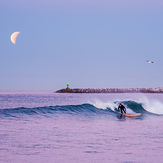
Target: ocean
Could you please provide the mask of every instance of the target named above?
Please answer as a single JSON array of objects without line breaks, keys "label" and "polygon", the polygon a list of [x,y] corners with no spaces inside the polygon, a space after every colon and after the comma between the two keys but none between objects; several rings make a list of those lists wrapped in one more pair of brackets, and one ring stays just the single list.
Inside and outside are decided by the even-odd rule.
[{"label": "ocean", "polygon": [[[0,91],[0,162],[3,163],[9,162],[16,163],[45,163],[115,163],[163,163],[163,94],[118,93],[110,94],[59,94],[52,91]],[[137,117],[126,117],[119,114],[117,110],[119,103],[122,103],[127,109],[127,113],[141,113],[141,115]]]}]

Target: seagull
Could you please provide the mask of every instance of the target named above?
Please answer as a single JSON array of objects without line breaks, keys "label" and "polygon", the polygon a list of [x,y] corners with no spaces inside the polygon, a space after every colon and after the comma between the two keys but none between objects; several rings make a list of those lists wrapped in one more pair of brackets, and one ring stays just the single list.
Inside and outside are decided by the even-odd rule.
[{"label": "seagull", "polygon": [[151,61],[147,60],[147,63],[153,63],[155,62]]}]

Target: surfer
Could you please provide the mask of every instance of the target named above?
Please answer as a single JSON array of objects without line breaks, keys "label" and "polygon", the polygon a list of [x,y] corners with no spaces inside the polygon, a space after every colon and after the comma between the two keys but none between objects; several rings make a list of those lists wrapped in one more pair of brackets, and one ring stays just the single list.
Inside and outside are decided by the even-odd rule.
[{"label": "surfer", "polygon": [[118,111],[122,113],[122,114],[125,113],[126,115],[126,108],[120,103],[118,107]]}]

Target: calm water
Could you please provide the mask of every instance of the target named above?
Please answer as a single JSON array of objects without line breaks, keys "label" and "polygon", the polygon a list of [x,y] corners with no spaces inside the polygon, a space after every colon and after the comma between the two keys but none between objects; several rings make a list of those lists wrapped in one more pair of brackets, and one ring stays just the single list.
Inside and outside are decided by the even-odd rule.
[{"label": "calm water", "polygon": [[[50,91],[32,91],[0,91],[0,162],[13,162],[20,163],[24,162],[53,163],[84,163],[106,163],[110,162],[129,163],[152,163],[154,162],[161,163],[163,159],[163,94],[57,94]],[[128,112],[142,112],[141,116],[133,118],[129,118],[124,116],[120,116],[117,110],[118,105],[121,101],[126,107]]]}]

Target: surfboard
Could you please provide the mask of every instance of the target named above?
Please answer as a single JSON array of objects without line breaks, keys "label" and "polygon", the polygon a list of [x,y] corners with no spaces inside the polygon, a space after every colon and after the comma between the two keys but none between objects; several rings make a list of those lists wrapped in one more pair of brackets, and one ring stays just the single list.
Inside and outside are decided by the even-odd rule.
[{"label": "surfboard", "polygon": [[128,117],[132,117],[139,116],[142,114],[140,113],[125,113],[127,114],[124,113],[122,114]]}]

